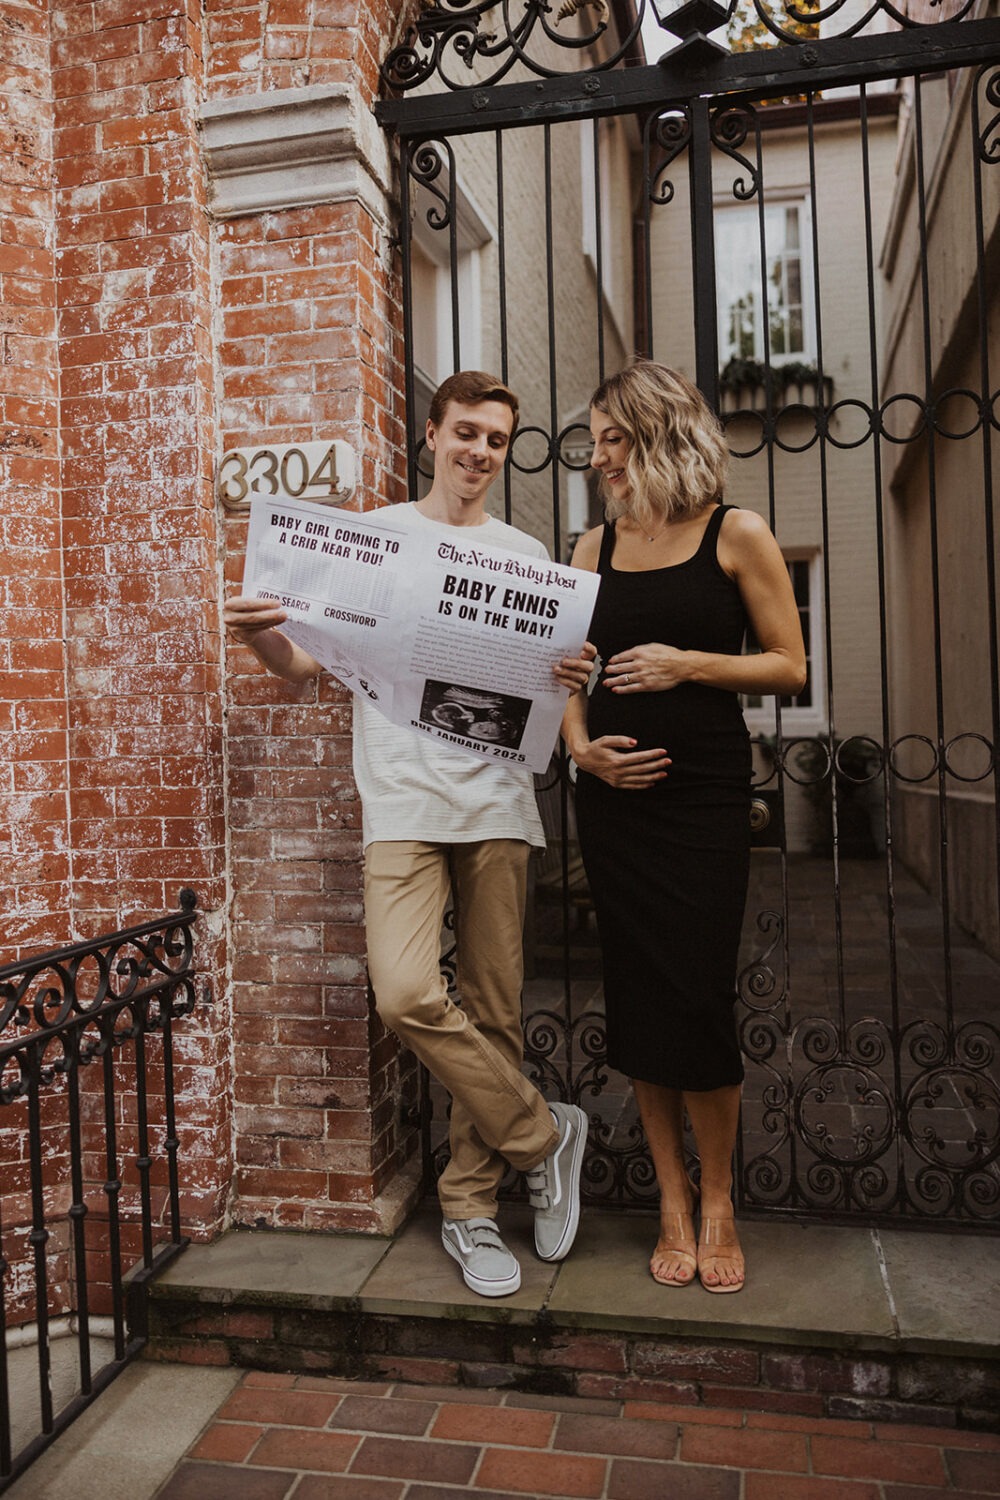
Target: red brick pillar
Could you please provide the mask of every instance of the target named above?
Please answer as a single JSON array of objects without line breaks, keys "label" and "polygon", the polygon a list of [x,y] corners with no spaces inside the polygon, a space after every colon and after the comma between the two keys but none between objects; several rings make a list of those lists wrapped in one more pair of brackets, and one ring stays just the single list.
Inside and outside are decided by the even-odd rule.
[{"label": "red brick pillar", "polygon": [[[49,60],[49,18],[34,5],[0,2],[0,36],[4,50],[0,90],[0,487],[0,919],[0,962],[69,938],[69,806],[58,441],[58,357],[55,264],[55,208],[52,173],[53,104]],[[34,1320],[35,1310],[22,1269],[32,1265],[32,1206],[25,1110],[0,1107],[0,1218],[4,1233],[3,1253],[12,1270],[5,1283],[7,1327]],[[46,1210],[60,1218],[68,1170],[63,1132],[57,1114],[43,1106],[41,1122],[48,1163]],[[66,1306],[65,1220],[56,1226],[48,1248],[53,1307],[58,1313]],[[2,1081],[11,1087],[12,1068]]]},{"label": "red brick pillar", "polygon": [[[362,510],[404,498],[399,292],[388,150],[371,116],[378,60],[387,49],[394,5],[288,0],[265,9],[209,5],[210,84],[201,124],[215,228],[219,450],[340,438],[357,454],[359,482],[353,504]],[[236,1166],[234,1214],[242,1222],[313,1228],[392,1229],[408,1205],[415,1183],[414,1135],[400,1117],[404,1085],[397,1048],[371,1014],[367,991],[361,896],[360,810],[350,769],[350,695],[330,680],[296,690],[260,671],[249,652],[234,646],[228,652],[228,736]],[[244,566],[245,516],[231,515],[224,520],[227,584],[236,588]]]},{"label": "red brick pillar", "polygon": [[90,937],[176,906],[180,888],[192,886],[206,915],[200,926],[199,969],[215,1002],[177,1028],[178,1081],[185,1218],[195,1232],[210,1232],[224,1221],[231,1176],[231,1058],[226,965],[226,835],[217,530],[212,480],[215,446],[210,243],[196,111],[205,66],[199,8],[192,0],[110,0],[100,5],[53,5],[51,16],[59,353],[63,564],[69,737],[70,899],[74,932]]},{"label": "red brick pillar", "polygon": [[3,623],[0,656],[0,962],[18,957],[18,951],[65,940],[69,935],[69,885],[67,737],[58,457],[58,360],[55,265],[55,205],[52,174],[53,105],[49,58],[49,16],[25,0],[0,2],[0,34],[4,39],[4,63],[0,88],[0,360],[0,599]]}]

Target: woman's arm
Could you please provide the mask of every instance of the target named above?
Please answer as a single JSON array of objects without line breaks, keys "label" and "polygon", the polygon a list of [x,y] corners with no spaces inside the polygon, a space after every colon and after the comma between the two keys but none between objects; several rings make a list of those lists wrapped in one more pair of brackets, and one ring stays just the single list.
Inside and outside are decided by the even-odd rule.
[{"label": "woman's arm", "polygon": [[296,685],[322,674],[322,667],[312,656],[277,628],[287,620],[287,614],[272,601],[236,595],[225,601],[223,616],[224,623],[235,639],[249,648],[268,671]]},{"label": "woman's arm", "polygon": [[800,692],[806,681],[806,658],[799,617],[787,567],[777,543],[766,523],[752,511],[736,510],[727,515],[719,532],[718,556],[721,567],[736,581],[760,650],[756,655],[737,655],[681,650],[666,644],[649,643],[619,654],[607,663],[606,680],[614,693],[664,691],[684,682],[696,682],[735,692],[792,695]]},{"label": "woman's arm", "polygon": [[[670,760],[663,749],[634,751],[635,740],[625,736],[602,736],[592,741],[587,734],[587,692],[581,688],[568,699],[562,723],[562,733],[568,752],[579,767],[620,789],[642,790],[665,778]],[[571,565],[596,573],[599,558],[602,528],[596,528],[582,536],[574,550]]]}]

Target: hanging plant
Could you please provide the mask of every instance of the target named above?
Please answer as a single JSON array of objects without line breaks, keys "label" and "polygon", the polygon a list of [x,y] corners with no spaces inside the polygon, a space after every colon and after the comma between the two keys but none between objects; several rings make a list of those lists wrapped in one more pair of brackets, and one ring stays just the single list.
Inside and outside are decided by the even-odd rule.
[{"label": "hanging plant", "polygon": [[[722,368],[719,379],[721,391],[737,391],[748,387],[765,388],[768,382],[768,367],[761,361],[754,358],[733,356]],[[770,379],[775,390],[782,394],[791,385],[802,385],[811,381],[818,385],[820,378],[815,362],[789,361],[778,365],[771,365]]]}]

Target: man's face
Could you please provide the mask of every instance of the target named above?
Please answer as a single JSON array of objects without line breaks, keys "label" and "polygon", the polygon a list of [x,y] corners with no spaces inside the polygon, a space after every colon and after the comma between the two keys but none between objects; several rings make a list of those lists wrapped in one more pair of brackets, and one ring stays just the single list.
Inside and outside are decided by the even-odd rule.
[{"label": "man's face", "polygon": [[509,448],[514,414],[506,404],[496,401],[486,401],[468,406],[450,401],[440,426],[427,422],[427,443],[435,455],[435,485],[442,484],[464,501],[474,501],[482,498],[501,469]]}]

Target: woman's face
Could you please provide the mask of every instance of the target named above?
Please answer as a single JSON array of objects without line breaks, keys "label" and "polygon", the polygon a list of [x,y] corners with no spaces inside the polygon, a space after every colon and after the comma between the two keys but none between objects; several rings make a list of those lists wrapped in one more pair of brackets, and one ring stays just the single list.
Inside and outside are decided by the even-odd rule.
[{"label": "woman's face", "polygon": [[629,446],[629,440],[623,429],[613,423],[607,414],[594,407],[591,411],[591,433],[594,445],[590,465],[601,475],[612,497],[618,501],[627,495],[629,487],[625,471],[625,461]]}]

